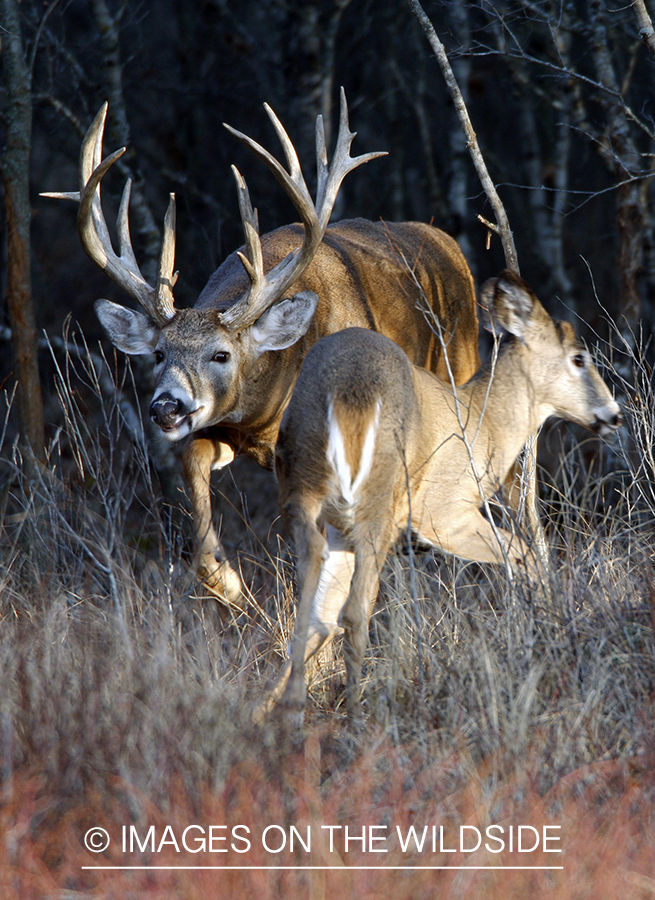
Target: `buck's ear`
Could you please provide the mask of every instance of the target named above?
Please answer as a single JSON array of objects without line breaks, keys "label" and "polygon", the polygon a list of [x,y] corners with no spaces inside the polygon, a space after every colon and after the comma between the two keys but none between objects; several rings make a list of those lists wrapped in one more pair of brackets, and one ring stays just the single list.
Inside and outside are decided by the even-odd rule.
[{"label": "buck's ear", "polygon": [[95,311],[108,337],[117,348],[130,355],[148,355],[152,353],[157,342],[160,330],[147,316],[141,313],[104,299],[100,299],[95,302]]},{"label": "buck's ear", "polygon": [[481,316],[485,328],[497,336],[507,331],[522,340],[535,313],[541,306],[536,296],[524,281],[518,275],[506,269],[501,275],[484,283],[480,293]]},{"label": "buck's ear", "polygon": [[251,332],[260,353],[270,350],[282,350],[295,344],[307,331],[317,306],[318,300],[317,294],[311,291],[303,291],[270,307],[257,321],[252,327]]}]

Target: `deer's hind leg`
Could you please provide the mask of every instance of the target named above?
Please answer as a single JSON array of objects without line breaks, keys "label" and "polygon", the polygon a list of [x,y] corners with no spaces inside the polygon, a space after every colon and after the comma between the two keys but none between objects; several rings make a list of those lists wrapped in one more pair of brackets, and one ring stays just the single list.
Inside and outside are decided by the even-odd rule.
[{"label": "deer's hind leg", "polygon": [[[302,644],[302,633],[306,635],[304,643],[304,663],[320,650],[325,648],[335,636],[344,630],[338,623],[339,614],[347,598],[354,568],[354,554],[336,530],[328,526],[326,551],[324,555],[316,590],[312,599],[308,625],[305,621],[307,602],[303,608],[303,617],[300,616],[300,603],[295,623],[293,639],[298,645],[296,672],[300,671],[300,648]],[[256,711],[256,719],[260,721],[276,704],[284,694],[290,679],[293,663],[289,657],[263,702]],[[298,705],[298,684],[289,688],[289,705]],[[314,582],[306,580],[307,594],[311,591]],[[298,586],[301,591],[301,577],[299,573]],[[290,656],[293,648],[293,642],[290,647]]]},{"label": "deer's hind leg", "polygon": [[[301,722],[305,699],[304,664],[309,652],[318,648],[308,648],[310,624],[315,597],[318,591],[322,568],[328,553],[327,541],[318,524],[321,502],[318,497],[311,500],[296,504],[290,503],[283,506],[283,514],[287,528],[292,538],[296,554],[296,576],[298,600],[293,636],[291,642],[287,684],[283,697],[283,703],[294,716],[299,716]],[[323,640],[311,642],[320,646]],[[286,674],[283,669],[282,679]]]},{"label": "deer's hind leg", "polygon": [[355,728],[359,727],[362,718],[361,705],[361,679],[364,657],[367,645],[370,618],[379,592],[380,574],[392,543],[392,529],[388,526],[365,535],[358,534],[355,549],[355,568],[347,600],[340,613],[339,620],[344,629],[344,657],[346,668],[346,704],[349,720]]}]

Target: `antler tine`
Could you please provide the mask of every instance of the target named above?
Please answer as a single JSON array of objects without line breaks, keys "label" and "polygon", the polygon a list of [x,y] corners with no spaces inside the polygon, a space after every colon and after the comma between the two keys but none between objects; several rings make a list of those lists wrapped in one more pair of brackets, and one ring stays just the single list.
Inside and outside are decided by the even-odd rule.
[{"label": "antler tine", "polygon": [[234,175],[237,188],[239,206],[244,232],[247,255],[237,251],[254,287],[264,281],[263,256],[262,252],[257,211],[253,208],[246,182],[236,166],[231,166]]},{"label": "antler tine", "polygon": [[250,289],[239,301],[222,314],[222,321],[227,328],[245,327],[254,323],[281,295],[291,281],[295,280],[295,261],[299,251],[295,250],[271,270],[268,276],[264,273],[264,265],[257,212],[252,206],[246,181],[236,167],[232,166],[237,188],[239,206],[244,232],[247,254],[236,251],[251,281]]},{"label": "antler tine", "polygon": [[321,116],[317,121],[316,145],[317,149],[318,184],[316,205],[318,218],[322,228],[326,228],[333,210],[337,195],[345,176],[352,170],[373,159],[388,155],[386,151],[371,152],[352,158],[349,153],[356,132],[350,132],[347,101],[343,86],[340,90],[340,124],[332,163],[328,166],[324,129]]},{"label": "antler tine", "polygon": [[108,261],[113,252],[110,242],[109,233],[100,202],[100,182],[113,163],[125,152],[125,148],[121,148],[105,159],[93,172],[81,191],[80,204],[78,212],[78,228],[84,249],[93,260],[103,268],[108,268]]},{"label": "antler tine", "polygon": [[[264,104],[285,153],[289,171],[268,151],[253,139],[226,124],[227,129],[254,152],[256,156],[266,164],[293,202],[305,226],[305,237],[302,250],[293,251],[265,276],[257,213],[253,208],[245,180],[236,168],[232,166],[236,182],[240,212],[244,231],[247,255],[239,252],[239,256],[251,281],[248,293],[222,316],[224,324],[230,328],[245,327],[258,319],[281,295],[309,261],[322,237],[313,202],[305,181],[295,149],[286,131],[269,105]],[[302,256],[308,257],[303,265]]]},{"label": "antler tine", "polygon": [[169,193],[169,204],[164,219],[164,229],[159,264],[156,295],[155,300],[157,312],[160,318],[167,321],[175,315],[173,288],[177,280],[178,273],[174,271],[176,232],[176,201],[174,193]]},{"label": "antler tine", "polygon": [[131,190],[132,180],[128,178],[124,187],[119,208],[117,221],[119,242],[119,251],[121,256],[131,268],[138,271],[138,265],[132,248],[129,224],[129,206],[131,195]]},{"label": "antler tine", "polygon": [[[169,197],[169,205],[164,220],[164,230],[160,257],[156,292],[146,284],[151,293],[147,302],[152,301],[153,309],[148,308],[149,313],[158,321],[168,321],[175,313],[172,289],[177,280],[177,273],[174,273],[176,212],[175,201],[175,194],[171,193]],[[119,258],[128,270],[137,278],[142,278],[134,253],[131,241],[129,223],[129,207],[132,180],[128,178],[124,188],[117,219],[119,242]]]},{"label": "antler tine", "polygon": [[[271,107],[266,103],[264,103],[264,108],[276,132],[277,136],[284,151],[289,169],[289,175],[294,186],[296,186],[303,198],[307,203],[309,211],[314,213],[314,205],[308,188],[304,178],[298,156],[289,136],[279,119]],[[288,176],[284,169],[281,169],[285,176]]]},{"label": "antler tine", "polygon": [[79,169],[80,190],[75,192],[47,192],[41,196],[75,200],[80,204],[78,214],[78,229],[83,248],[93,261],[108,273],[112,279],[135,299],[158,324],[162,325],[175,314],[172,294],[174,253],[174,231],[175,213],[173,200],[167,212],[157,288],[153,288],[142,275],[131,244],[128,216],[131,185],[129,178],[124,188],[118,215],[119,255],[114,251],[101,203],[100,184],[107,171],[126,150],[121,148],[102,161],[102,147],[108,104],[105,102],[94,119],[83,140],[80,154]]},{"label": "antler tine", "polygon": [[[95,256],[91,255],[84,242],[83,225],[89,217],[93,216],[93,223],[102,253],[106,254],[104,248],[111,247],[111,240],[102,209],[100,194],[100,182],[113,163],[125,152],[126,147],[120,148],[102,162],[102,149],[108,104],[105,102],[94,119],[86,134],[81,147],[79,166],[80,194],[80,208],[78,212],[78,228],[85,251],[97,262]],[[139,270],[134,259],[135,271]],[[126,189],[129,197],[130,190]]]},{"label": "antler tine", "polygon": [[319,114],[316,120],[316,132],[315,136],[316,150],[317,182],[317,204],[320,208],[321,204],[324,200],[329,171],[325,131],[323,116]]},{"label": "antler tine", "polygon": [[290,171],[288,172],[275,157],[255,140],[224,123],[227,130],[252,150],[255,154],[272,172],[285,191],[289,196],[305,224],[314,224],[316,220],[315,208],[310,194],[302,174],[297,155],[286,132],[270,107],[264,104],[266,110],[269,115],[284,149]]},{"label": "antler tine", "polygon": [[80,171],[80,181],[81,185],[87,184],[93,172],[100,164],[102,160],[102,146],[109,102],[105,101],[98,112],[86,134],[82,144],[79,167]]}]

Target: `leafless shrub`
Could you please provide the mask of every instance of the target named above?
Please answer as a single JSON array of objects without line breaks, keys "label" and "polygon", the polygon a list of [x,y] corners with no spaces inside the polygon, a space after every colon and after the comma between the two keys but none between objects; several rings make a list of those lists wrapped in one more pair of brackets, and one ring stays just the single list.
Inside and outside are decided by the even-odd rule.
[{"label": "leafless shrub", "polygon": [[[118,804],[117,821],[143,822],[184,808],[210,815],[209,798],[234,797],[236,772],[253,791],[274,792],[281,810],[310,800],[297,778],[298,759],[280,752],[274,722],[252,726],[250,710],[281,664],[293,617],[291,556],[283,547],[263,565],[243,564],[254,602],[249,615],[223,622],[215,604],[198,594],[161,496],[146,445],[120,408],[130,394],[129,381],[103,383],[110,368],[80,351],[59,357],[57,381],[64,419],[35,491],[24,490],[13,447],[3,448],[3,517],[0,529],[0,812],[11,825],[22,812],[14,797],[29,795],[33,777],[51,812],[39,816],[30,833],[45,835],[27,849],[63,878],[62,823],[82,835],[88,804]],[[613,759],[648,760],[652,751],[652,698],[655,685],[653,623],[652,381],[647,365],[635,362],[636,382],[625,394],[626,433],[611,451],[612,471],[603,473],[577,443],[560,461],[554,519],[548,530],[553,562],[551,589],[547,594],[508,584],[505,573],[404,545],[389,563],[372,628],[363,689],[367,729],[354,745],[344,726],[340,648],[313,669],[306,739],[318,756],[311,795],[327,821],[360,821],[344,804],[353,789],[336,790],[342,779],[354,778],[369,755],[374,772],[388,770],[392,781],[371,791],[371,810],[395,779],[420,784],[430,765],[452,765],[452,778],[464,785],[483,776],[495,803],[519,772],[529,772],[533,799],[551,791],[579,767],[598,767]],[[82,402],[88,390],[104,412],[91,428]],[[413,817],[403,793],[386,796],[398,817]],[[446,776],[431,787],[438,803],[449,794]]]}]

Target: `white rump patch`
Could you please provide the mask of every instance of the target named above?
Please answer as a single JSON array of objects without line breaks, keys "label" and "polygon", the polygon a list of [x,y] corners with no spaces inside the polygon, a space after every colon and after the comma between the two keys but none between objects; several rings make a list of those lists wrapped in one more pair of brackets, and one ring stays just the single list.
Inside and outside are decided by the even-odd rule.
[{"label": "white rump patch", "polygon": [[327,460],[337,477],[343,499],[350,506],[355,505],[359,491],[363,483],[370,473],[372,465],[376,437],[379,424],[382,401],[378,399],[373,421],[369,427],[364,442],[358,470],[354,478],[346,457],[344,439],[335,414],[331,396],[328,402],[328,441],[326,453]]}]

